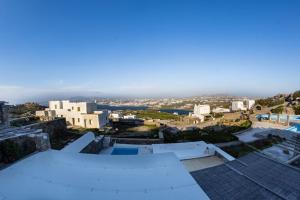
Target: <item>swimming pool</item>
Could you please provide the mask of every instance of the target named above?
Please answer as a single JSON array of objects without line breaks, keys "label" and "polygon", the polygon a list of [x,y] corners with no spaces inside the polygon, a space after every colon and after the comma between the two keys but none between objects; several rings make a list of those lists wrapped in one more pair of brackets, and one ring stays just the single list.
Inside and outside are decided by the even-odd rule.
[{"label": "swimming pool", "polygon": [[137,155],[138,153],[138,148],[114,148],[112,152],[111,151],[111,155]]},{"label": "swimming pool", "polygon": [[300,134],[300,124],[295,124],[294,126],[290,127],[287,129],[285,130],[287,130],[298,133]]},{"label": "swimming pool", "polygon": [[[258,114],[260,115],[256,115],[256,118],[259,120],[263,119],[264,120],[268,120],[269,118],[269,114]],[[283,122],[287,121],[288,115],[284,114],[280,114],[279,117],[280,121]],[[292,121],[296,121],[300,120],[300,116],[298,115],[290,115],[290,120]],[[271,114],[270,117],[272,121],[276,121],[278,117],[278,115],[276,114]]]}]

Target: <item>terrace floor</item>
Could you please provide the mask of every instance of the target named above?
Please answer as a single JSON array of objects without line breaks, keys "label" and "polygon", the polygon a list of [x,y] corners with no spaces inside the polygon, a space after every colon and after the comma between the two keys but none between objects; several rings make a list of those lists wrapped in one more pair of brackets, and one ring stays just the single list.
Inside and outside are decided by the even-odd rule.
[{"label": "terrace floor", "polygon": [[216,166],[223,164],[224,164],[224,161],[218,157],[216,156],[208,156],[210,157],[205,157],[192,159],[184,160],[181,161],[187,170],[190,172],[199,170]]}]

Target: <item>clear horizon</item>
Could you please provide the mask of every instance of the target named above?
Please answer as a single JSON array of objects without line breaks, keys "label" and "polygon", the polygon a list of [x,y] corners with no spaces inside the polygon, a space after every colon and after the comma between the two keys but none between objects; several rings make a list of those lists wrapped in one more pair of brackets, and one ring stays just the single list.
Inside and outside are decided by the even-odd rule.
[{"label": "clear horizon", "polygon": [[49,97],[74,96],[119,96],[162,97],[171,96],[180,97],[222,93],[231,95],[270,96],[279,93],[288,93],[299,89],[300,59],[300,1],[287,0],[239,1],[235,0],[223,1],[219,0],[213,1],[162,1],[134,0],[104,1],[30,0],[26,1],[8,0],[0,0],[0,68],[1,72],[0,87],[0,99],[16,103]]}]

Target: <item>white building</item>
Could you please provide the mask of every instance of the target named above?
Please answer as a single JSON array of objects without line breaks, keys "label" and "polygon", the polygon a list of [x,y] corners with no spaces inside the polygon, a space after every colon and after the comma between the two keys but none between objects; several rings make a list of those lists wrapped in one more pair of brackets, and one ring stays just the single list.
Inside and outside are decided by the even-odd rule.
[{"label": "white building", "polygon": [[123,117],[122,113],[116,112],[114,112],[110,114],[110,118],[115,119],[119,119],[123,118]]},{"label": "white building", "polygon": [[246,106],[248,110],[252,109],[255,104],[255,100],[246,100]]},{"label": "white building", "polygon": [[232,111],[236,111],[247,110],[247,109],[244,105],[243,101],[233,101],[232,104]]},{"label": "white building", "polygon": [[83,102],[71,102],[67,100],[63,101],[49,101],[49,108],[43,111],[38,111],[36,112],[36,116],[43,117],[47,117],[51,118],[56,117],[64,117],[69,125],[76,126],[78,126],[86,128],[101,128],[107,124],[109,122],[108,117],[108,112],[107,110],[97,111],[97,104],[95,103]]},{"label": "white building", "polygon": [[197,115],[203,115],[210,114],[210,106],[208,105],[195,105],[194,108],[194,114]]},{"label": "white building", "polygon": [[204,115],[210,114],[210,106],[208,105],[195,105],[194,107],[194,111],[192,116],[194,117],[203,118],[203,114]]},{"label": "white building", "polygon": [[122,118],[127,119],[136,119],[136,115],[130,114],[128,115],[126,115]]},{"label": "white building", "polygon": [[219,107],[216,108],[211,111],[214,113],[226,113],[230,112],[230,109]]}]

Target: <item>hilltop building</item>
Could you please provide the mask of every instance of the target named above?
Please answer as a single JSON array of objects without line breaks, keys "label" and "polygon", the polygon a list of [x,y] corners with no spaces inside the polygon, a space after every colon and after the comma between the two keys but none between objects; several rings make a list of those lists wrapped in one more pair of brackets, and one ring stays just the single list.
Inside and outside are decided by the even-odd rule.
[{"label": "hilltop building", "polygon": [[239,111],[250,110],[255,104],[255,100],[247,99],[245,102],[245,105],[244,102],[244,101],[233,101],[232,104],[232,111]]},{"label": "hilltop building", "polygon": [[230,109],[219,107],[216,108],[211,111],[214,113],[226,113],[230,112]]},{"label": "hilltop building", "polygon": [[248,110],[252,109],[255,104],[255,100],[246,100],[246,106]]},{"label": "hilltop building", "polygon": [[98,111],[97,108],[97,104],[95,103],[83,102],[71,102],[67,100],[63,100],[65,101],[49,101],[49,108],[43,111],[38,111],[36,112],[36,116],[38,116],[42,118],[47,118],[64,117],[69,125],[82,127],[87,128],[101,128],[106,125],[109,121],[108,116],[108,111],[106,110]]},{"label": "hilltop building", "polygon": [[232,104],[232,111],[243,111],[248,109],[244,106],[244,105],[243,101],[233,101]]},{"label": "hilltop building", "polygon": [[192,117],[194,117],[200,119],[202,123],[204,121],[205,115],[211,114],[210,113],[210,106],[208,105],[202,105],[198,104],[200,105],[195,105],[194,108],[194,112],[189,115]]},{"label": "hilltop building", "polygon": [[210,106],[208,105],[202,105],[198,104],[200,105],[195,105],[194,108],[194,115],[205,115],[210,114]]},{"label": "hilltop building", "polygon": [[123,118],[123,114],[120,112],[114,112],[110,113],[110,118],[113,119],[119,119]]},{"label": "hilltop building", "polygon": [[127,119],[136,119],[136,115],[130,114],[126,115],[122,118]]}]

